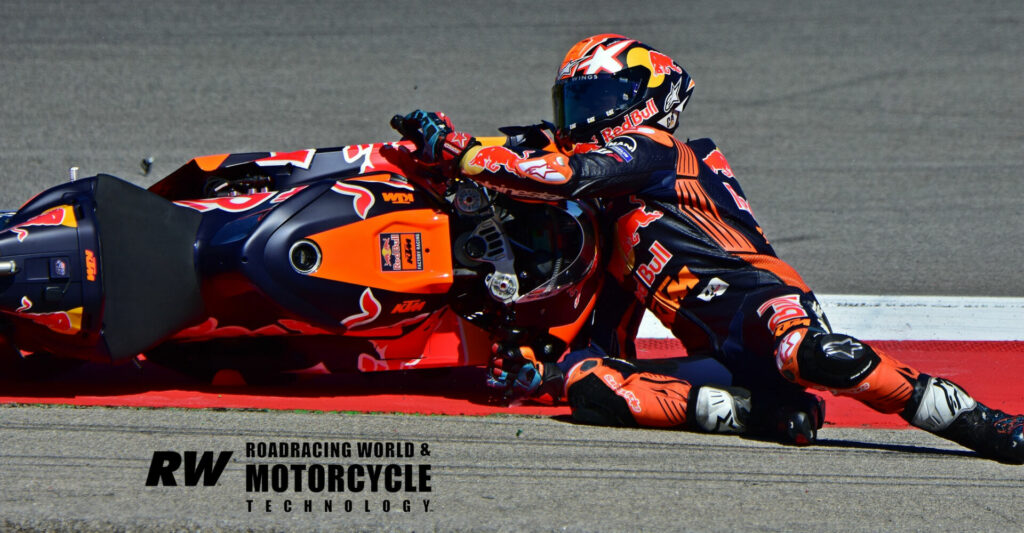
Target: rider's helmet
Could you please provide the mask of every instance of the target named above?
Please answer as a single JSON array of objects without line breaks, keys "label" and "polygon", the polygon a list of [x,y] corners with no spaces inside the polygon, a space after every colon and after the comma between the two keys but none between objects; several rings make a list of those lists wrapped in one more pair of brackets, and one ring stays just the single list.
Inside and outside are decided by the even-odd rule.
[{"label": "rider's helmet", "polygon": [[683,68],[669,57],[638,41],[616,34],[599,34],[580,41],[565,55],[552,90],[556,138],[563,149],[578,143],[603,144],[624,131],[644,125],[657,127],[672,132],[678,126],[678,117],[687,103],[694,87],[694,82]]}]

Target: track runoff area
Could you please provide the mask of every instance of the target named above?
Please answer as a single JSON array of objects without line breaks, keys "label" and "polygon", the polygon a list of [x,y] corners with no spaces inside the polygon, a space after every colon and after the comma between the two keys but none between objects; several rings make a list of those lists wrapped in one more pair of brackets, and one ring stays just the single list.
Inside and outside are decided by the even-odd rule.
[{"label": "track runoff area", "polygon": [[[67,377],[14,387],[0,398],[0,403],[150,407],[264,409],[464,415],[512,414],[554,416],[569,414],[567,406],[523,405],[506,406],[489,403],[481,368],[473,368],[376,373],[341,376],[319,376],[285,386],[264,387],[198,384],[174,373],[97,365]],[[952,379],[985,404],[1010,412],[1024,412],[1024,389],[1018,386],[1024,375],[1024,298],[834,295],[818,295],[833,328],[869,343],[923,372]],[[823,392],[827,402],[826,425],[833,427],[908,428],[900,417],[879,414],[852,400]],[[641,359],[683,355],[681,344],[649,314],[641,327],[637,346]]]}]

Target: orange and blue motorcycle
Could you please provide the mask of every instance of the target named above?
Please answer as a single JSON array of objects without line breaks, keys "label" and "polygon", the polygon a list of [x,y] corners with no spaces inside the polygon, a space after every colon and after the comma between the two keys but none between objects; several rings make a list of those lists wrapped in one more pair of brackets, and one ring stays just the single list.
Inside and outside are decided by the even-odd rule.
[{"label": "orange and blue motorcycle", "polygon": [[[146,190],[109,174],[76,179],[45,191],[0,220],[0,333],[8,356],[120,362],[143,356],[208,377],[223,367],[261,373],[319,368],[324,371],[369,371],[486,365],[492,341],[505,335],[559,355],[576,336],[590,314],[601,277],[594,207],[584,202],[524,203],[483,189],[457,177],[439,175],[410,156],[412,143],[405,141],[293,151],[221,154],[195,158]],[[504,137],[482,140],[500,145]]]}]

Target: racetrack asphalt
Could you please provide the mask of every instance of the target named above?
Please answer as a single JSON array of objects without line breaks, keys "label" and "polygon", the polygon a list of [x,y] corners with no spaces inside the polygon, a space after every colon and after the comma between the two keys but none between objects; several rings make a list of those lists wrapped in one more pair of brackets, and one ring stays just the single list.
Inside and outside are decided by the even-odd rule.
[{"label": "racetrack asphalt", "polygon": [[[434,3],[378,2],[89,2],[5,1],[0,49],[0,204],[14,208],[79,165],[83,177],[104,171],[147,186],[195,156],[223,152],[285,150],[396,139],[386,124],[391,115],[420,107],[447,111],[458,127],[479,135],[494,135],[496,126],[549,118],[549,87],[564,51],[585,35],[609,30],[634,36],[677,58],[698,82],[678,136],[714,138],[728,158],[770,240],[818,292],[833,294],[1024,296],[1021,281],[1024,184],[1024,15],[1018,2],[997,1],[978,6],[953,1],[863,2],[570,2]],[[708,531],[1016,531],[1023,525],[1024,468],[988,462],[923,432],[825,428],[820,446],[798,449],[731,437],[577,426],[556,419],[521,417],[449,417],[288,412],[30,407],[2,407],[0,416],[0,529],[194,529]],[[431,464],[430,498],[418,492],[338,494],[334,513],[277,513],[284,499],[305,500],[306,493],[272,494],[274,512],[247,512],[245,485],[245,465],[262,460],[244,458],[244,443],[283,441],[427,443],[430,457],[369,459],[363,462]],[[152,454],[158,450],[234,451],[217,487],[145,487]],[[431,500],[430,511],[383,512],[384,501]],[[344,500],[370,504],[371,511],[344,513]],[[153,157],[153,172],[144,176],[137,163]]]}]

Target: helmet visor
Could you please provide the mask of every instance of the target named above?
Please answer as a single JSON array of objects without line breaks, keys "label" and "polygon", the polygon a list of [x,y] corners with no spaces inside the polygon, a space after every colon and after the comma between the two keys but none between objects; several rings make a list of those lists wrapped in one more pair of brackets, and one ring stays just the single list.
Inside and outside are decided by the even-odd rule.
[{"label": "helmet visor", "polygon": [[612,116],[618,112],[633,105],[639,98],[643,84],[642,77],[629,71],[625,71],[614,75],[592,75],[575,77],[558,81],[552,90],[554,106],[554,118],[556,127],[560,129],[572,129]]}]

